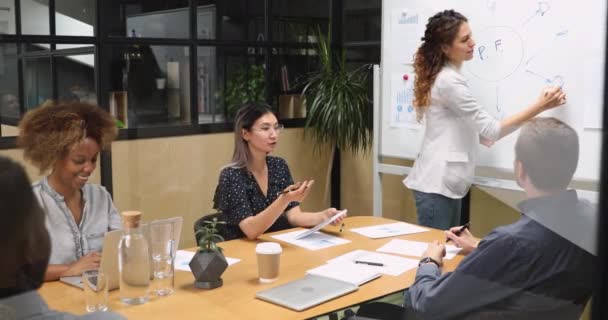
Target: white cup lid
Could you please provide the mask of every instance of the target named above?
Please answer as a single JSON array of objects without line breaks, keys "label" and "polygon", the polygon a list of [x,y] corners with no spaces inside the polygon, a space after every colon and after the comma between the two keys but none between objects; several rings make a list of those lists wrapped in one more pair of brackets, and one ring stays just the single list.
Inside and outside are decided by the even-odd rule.
[{"label": "white cup lid", "polygon": [[257,244],[256,249],[256,253],[265,254],[274,254],[281,253],[282,249],[279,243],[271,242],[265,242]]}]

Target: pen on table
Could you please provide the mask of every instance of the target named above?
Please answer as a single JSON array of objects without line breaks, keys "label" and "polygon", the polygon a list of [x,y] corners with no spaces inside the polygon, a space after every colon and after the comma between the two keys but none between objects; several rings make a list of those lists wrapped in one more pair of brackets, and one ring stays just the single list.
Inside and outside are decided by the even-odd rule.
[{"label": "pen on table", "polygon": [[[466,229],[469,229],[470,227],[470,222],[467,222],[459,229],[455,232],[453,233],[458,236]],[[450,241],[451,240],[450,238],[446,238],[446,243]]]},{"label": "pen on table", "polygon": [[374,266],[384,266],[384,264],[383,263],[373,262],[357,260],[353,261],[357,264],[364,264]]}]

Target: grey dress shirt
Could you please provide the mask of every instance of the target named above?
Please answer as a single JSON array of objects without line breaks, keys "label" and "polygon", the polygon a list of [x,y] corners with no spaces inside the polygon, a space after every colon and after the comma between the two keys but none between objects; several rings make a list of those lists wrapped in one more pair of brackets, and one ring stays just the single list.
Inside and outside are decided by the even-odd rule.
[{"label": "grey dress shirt", "polygon": [[557,218],[561,216],[590,216],[580,210],[594,210],[589,205],[578,200],[576,192],[572,190],[555,195],[527,200],[518,205],[522,213],[521,219],[512,224],[495,229],[479,243],[478,247],[466,257],[454,271],[441,275],[441,271],[432,263],[423,264],[417,271],[415,283],[408,290],[409,303],[422,319],[486,319],[490,320],[513,319],[539,319],[578,320],[593,290],[598,259],[584,248],[551,230],[531,217],[552,215]]},{"label": "grey dress shirt", "polygon": [[81,189],[84,203],[83,214],[80,222],[77,226],[74,218],[67,206],[63,196],[56,192],[48,183],[48,176],[33,184],[33,191],[46,214],[46,219],[45,223],[51,237],[51,255],[49,264],[65,264],[74,262],[90,252],[96,251],[98,252],[102,250],[104,236],[107,231],[121,229],[121,220],[117,210],[113,204],[111,196],[104,187],[88,183]]},{"label": "grey dress shirt", "polygon": [[80,316],[51,310],[42,298],[37,291],[29,291],[21,294],[5,298],[0,300],[0,319],[7,320],[34,320],[43,319],[60,320],[83,319],[115,320],[126,319],[121,316],[112,312],[96,312]]}]

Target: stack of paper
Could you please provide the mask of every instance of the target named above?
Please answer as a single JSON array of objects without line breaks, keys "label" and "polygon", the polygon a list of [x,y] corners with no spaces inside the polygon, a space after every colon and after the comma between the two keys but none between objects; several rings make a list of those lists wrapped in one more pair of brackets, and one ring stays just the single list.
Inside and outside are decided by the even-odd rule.
[{"label": "stack of paper", "polygon": [[402,222],[398,222],[396,223],[386,224],[367,227],[357,228],[351,229],[349,230],[360,234],[367,237],[372,238],[381,238],[417,233],[424,232],[428,231],[428,229],[415,225]]},{"label": "stack of paper", "polygon": [[345,263],[353,265],[363,265],[375,268],[378,272],[389,275],[397,276],[411,269],[415,268],[418,264],[418,260],[412,259],[386,254],[362,250],[356,250],[329,260],[328,263]]},{"label": "stack of paper", "polygon": [[[189,264],[195,254],[195,252],[187,251],[183,250],[179,250],[176,252],[175,265],[175,269],[178,270],[187,271],[191,271]],[[226,261],[227,261],[229,266],[230,266],[240,261],[240,259],[228,257],[225,257]]]},{"label": "stack of paper", "polygon": [[[376,250],[380,252],[393,253],[404,255],[412,256],[421,257],[428,246],[428,243],[422,242],[413,241],[397,239],[394,239],[389,242],[383,246]],[[451,259],[462,249],[452,245],[446,245],[446,255],[443,259]]]},{"label": "stack of paper", "polygon": [[358,286],[381,276],[378,268],[373,266],[358,264],[347,262],[337,262],[333,263],[330,263],[308,270],[306,274],[325,277],[351,283]]},{"label": "stack of paper", "polygon": [[305,248],[309,250],[317,250],[351,242],[350,240],[345,239],[320,232],[315,232],[308,236],[304,238],[300,239],[296,239],[299,234],[309,231],[307,230],[297,230],[290,232],[284,233],[272,236],[273,238],[298,246]]}]

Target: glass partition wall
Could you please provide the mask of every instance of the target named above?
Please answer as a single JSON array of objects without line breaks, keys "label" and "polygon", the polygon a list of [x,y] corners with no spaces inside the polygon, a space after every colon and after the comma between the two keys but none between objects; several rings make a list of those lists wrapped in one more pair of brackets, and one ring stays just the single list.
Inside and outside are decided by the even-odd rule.
[{"label": "glass partition wall", "polygon": [[[111,112],[123,130],[120,138],[133,138],[188,134],[229,130],[236,108],[245,101],[256,100],[266,101],[284,118],[304,118],[306,106],[300,96],[302,78],[319,66],[315,51],[318,32],[327,32],[332,18],[332,0],[315,0],[305,2],[274,0],[222,0],[140,1],[112,0],[105,1],[85,0],[0,0],[0,80],[3,102],[1,115],[3,124],[14,126],[25,112],[49,99],[74,99],[97,103]],[[1,137],[14,136],[16,130],[0,130]],[[292,125],[300,126],[303,121],[293,120]]]}]

